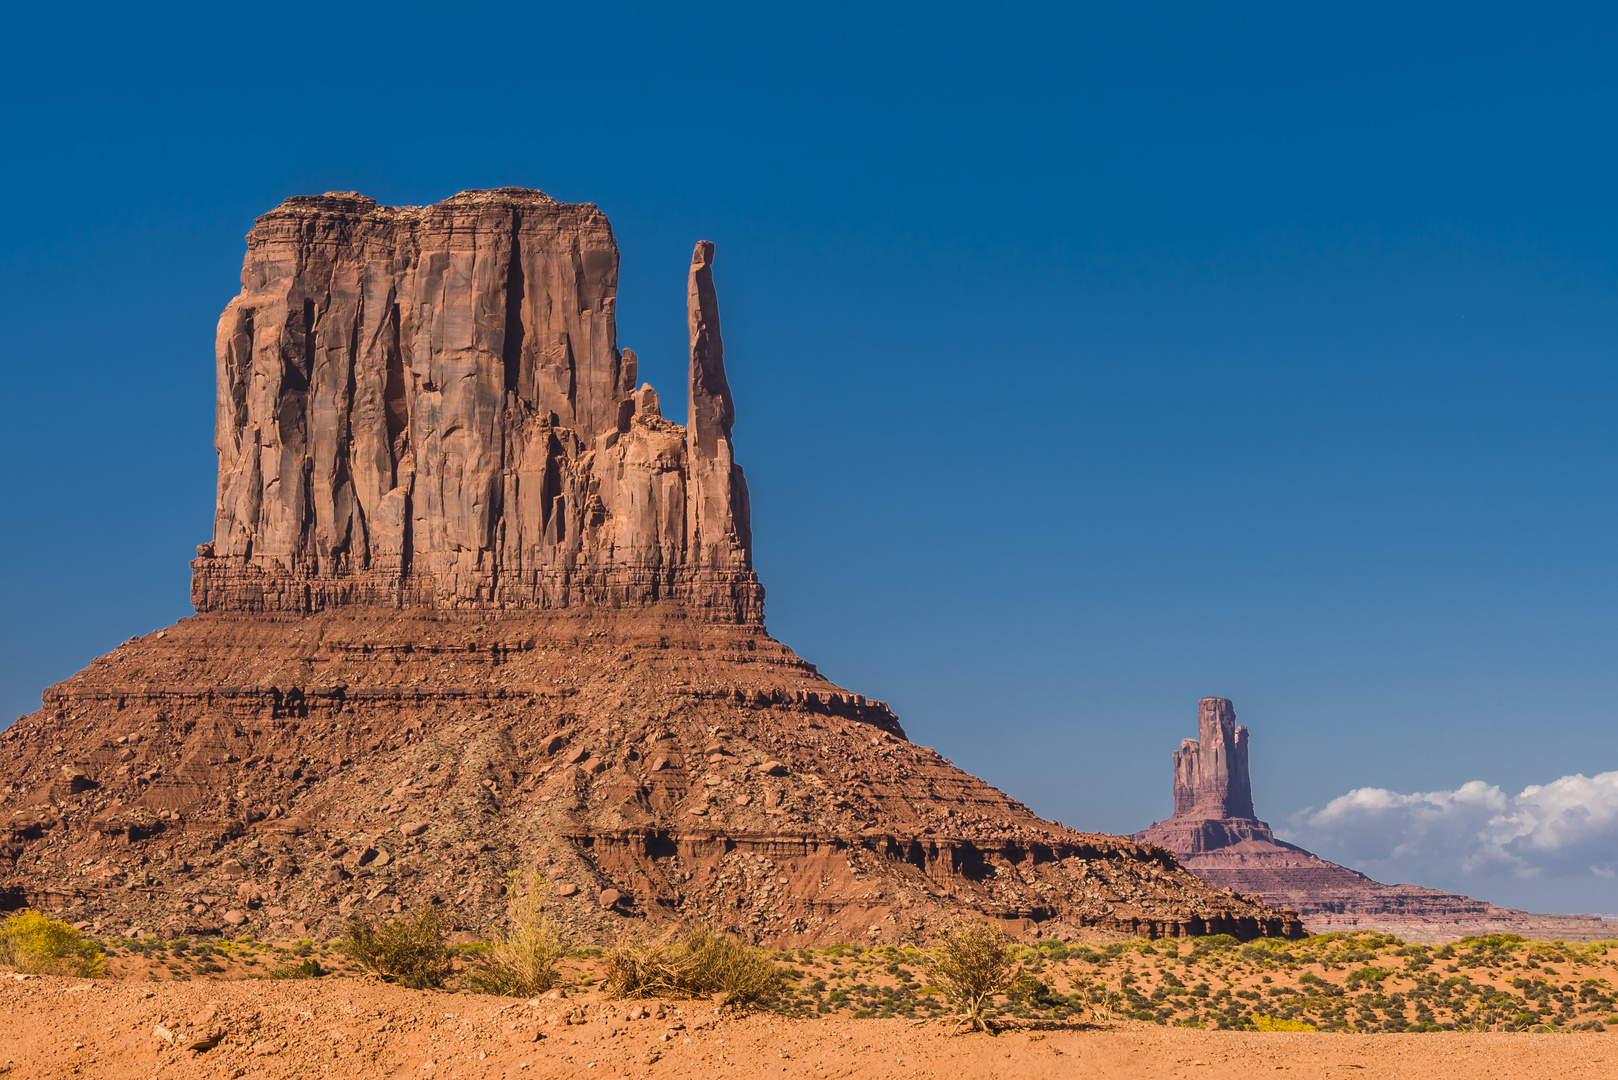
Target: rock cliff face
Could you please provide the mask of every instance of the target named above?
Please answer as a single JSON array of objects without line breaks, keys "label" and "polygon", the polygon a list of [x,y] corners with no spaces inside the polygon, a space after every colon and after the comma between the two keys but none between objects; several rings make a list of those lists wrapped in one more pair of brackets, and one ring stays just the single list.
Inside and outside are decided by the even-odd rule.
[{"label": "rock cliff face", "polygon": [[1274,837],[1271,826],[1255,817],[1248,763],[1248,729],[1237,725],[1234,705],[1227,699],[1210,696],[1199,701],[1199,739],[1186,739],[1173,757],[1175,814],[1133,837],[1173,851],[1182,866],[1213,885],[1296,911],[1313,933],[1345,929],[1377,929],[1415,940],[1434,940],[1504,930],[1530,935],[1552,935],[1570,940],[1611,935],[1598,917],[1535,915],[1416,885],[1386,885]]},{"label": "rock cliff face", "polygon": [[351,193],[292,200],[259,220],[249,236],[243,291],[221,319],[218,354],[219,501],[213,536],[194,564],[195,617],[123,645],[44,694],[44,708],[0,735],[0,906],[40,905],[104,933],[334,935],[348,916],[378,917],[437,903],[467,932],[485,933],[503,918],[505,873],[539,869],[574,933],[608,939],[629,919],[703,918],[773,945],[914,940],[964,911],[994,918],[1016,933],[1069,935],[1087,927],[1154,936],[1298,936],[1297,917],[1207,885],[1153,846],[1062,828],[909,739],[888,707],[832,684],[762,629],[762,592],[751,569],[748,498],[731,442],[735,412],[725,371],[710,243],[697,244],[688,279],[690,409],[685,427],[666,420],[612,329],[617,254],[606,219],[592,206],[563,206],[534,191],[467,192],[428,208],[384,208]]},{"label": "rock cliff face", "polygon": [[431,207],[389,208],[349,192],[291,199],[258,220],[249,235],[240,293],[220,319],[216,348],[218,495],[213,539],[194,562],[193,601],[198,611],[314,611],[339,603],[456,609],[562,608],[584,604],[633,607],[673,598],[709,620],[758,624],[763,592],[752,571],[746,485],[730,444],[734,412],[725,375],[710,243],[697,245],[688,286],[691,347],[690,422],[684,429],[662,417],[655,391],[636,385],[636,356],[617,347],[615,321],[618,253],[609,223],[593,205],[562,205],[537,191],[466,192]]}]

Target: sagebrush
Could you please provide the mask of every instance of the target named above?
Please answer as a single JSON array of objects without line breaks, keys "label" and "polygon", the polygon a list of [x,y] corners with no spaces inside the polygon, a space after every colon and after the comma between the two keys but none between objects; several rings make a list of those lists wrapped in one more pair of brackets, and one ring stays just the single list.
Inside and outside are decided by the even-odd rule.
[{"label": "sagebrush", "polygon": [[441,910],[432,905],[419,910],[414,918],[392,920],[379,927],[363,919],[351,919],[345,927],[340,949],[349,959],[382,978],[412,988],[421,989],[441,987],[451,970],[451,956],[445,939],[446,919]]},{"label": "sagebrush", "polygon": [[0,926],[0,964],[24,973],[95,977],[105,973],[105,957],[100,945],[83,937],[78,929],[66,923],[51,919],[42,913],[28,909],[6,918]]},{"label": "sagebrush", "polygon": [[997,995],[1010,994],[1018,990],[1023,973],[1015,958],[1016,946],[1008,935],[996,928],[976,921],[963,921],[952,925],[944,930],[934,951],[924,964],[930,980],[963,1010],[961,1027],[995,1033],[983,1013]]},{"label": "sagebrush", "polygon": [[508,875],[508,930],[493,943],[488,953],[465,977],[465,986],[475,992],[504,996],[533,997],[554,987],[558,979],[557,964],[568,951],[558,928],[546,912],[549,885],[536,870],[525,881],[517,871]]},{"label": "sagebrush", "polygon": [[732,936],[700,923],[674,927],[657,937],[624,939],[604,953],[606,993],[612,998],[661,997],[716,997],[724,1004],[752,1004],[783,988],[787,977],[764,950],[746,944]]}]

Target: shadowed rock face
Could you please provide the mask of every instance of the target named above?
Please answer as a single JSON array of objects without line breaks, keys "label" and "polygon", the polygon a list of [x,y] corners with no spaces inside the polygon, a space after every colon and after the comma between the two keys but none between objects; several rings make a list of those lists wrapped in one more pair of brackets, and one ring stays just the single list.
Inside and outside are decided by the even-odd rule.
[{"label": "shadowed rock face", "polygon": [[643,605],[670,598],[716,622],[761,623],[763,591],[752,571],[746,487],[732,450],[733,407],[725,379],[710,243],[699,243],[690,270],[691,424],[684,429],[662,417],[654,390],[636,386],[636,357],[616,344],[617,247],[605,216],[593,205],[563,205],[537,191],[464,192],[435,206],[390,208],[349,192],[291,199],[258,220],[249,235],[241,290],[220,319],[216,348],[218,488],[214,535],[194,563],[193,602],[198,611],[308,611],[355,603],[452,609]]}]

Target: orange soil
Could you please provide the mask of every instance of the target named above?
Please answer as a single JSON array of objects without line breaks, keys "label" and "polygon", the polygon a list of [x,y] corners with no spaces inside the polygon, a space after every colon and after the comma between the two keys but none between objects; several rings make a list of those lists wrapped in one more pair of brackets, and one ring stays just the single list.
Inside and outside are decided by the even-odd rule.
[{"label": "orange soil", "polygon": [[[563,1000],[517,1001],[489,997],[418,992],[354,979],[145,983],[124,981],[13,977],[0,979],[0,1069],[19,1077],[189,1078],[420,1077],[444,1078],[623,1077],[939,1078],[1096,1077],[1248,1077],[1282,1071],[1313,1077],[1548,1077],[1611,1075],[1618,1062],[1618,1035],[1608,1033],[1554,1035],[1475,1033],[1412,1035],[1216,1032],[1132,1022],[1069,1024],[1047,1030],[952,1036],[940,1021],[792,1019],[766,1013],[736,1016],[705,1002],[611,1003],[588,991]],[[218,1044],[198,1052],[185,1048],[212,1031]],[[650,1003],[662,1017],[627,1018]]]}]

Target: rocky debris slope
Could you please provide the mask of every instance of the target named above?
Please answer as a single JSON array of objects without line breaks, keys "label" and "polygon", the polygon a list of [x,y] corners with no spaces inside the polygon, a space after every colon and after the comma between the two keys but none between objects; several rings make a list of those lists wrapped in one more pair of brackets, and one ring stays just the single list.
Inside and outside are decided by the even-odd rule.
[{"label": "rocky debris slope", "polygon": [[213,541],[198,548],[192,598],[198,611],[311,611],[335,604],[372,603],[447,609],[641,605],[672,597],[712,620],[755,623],[762,619],[762,591],[751,568],[747,487],[730,445],[734,409],[725,377],[710,243],[696,245],[688,286],[692,362],[688,427],[664,419],[651,386],[636,387],[637,358],[616,345],[618,252],[608,220],[594,205],[564,205],[535,190],[466,191],[431,207],[384,207],[351,192],[292,198],[258,220],[248,235],[241,290],[220,319],[216,346],[218,495]]},{"label": "rocky debris slope", "polygon": [[1298,935],[1297,918],[1204,884],[1156,848],[1056,826],[907,738],[888,708],[834,685],[764,632],[720,333],[711,244],[697,244],[688,276],[691,405],[685,428],[662,419],[651,387],[634,390],[634,357],[613,341],[616,252],[605,218],[592,206],[564,206],[535,191],[466,192],[431,208],[384,208],[351,193],[288,201],[253,227],[241,293],[221,319],[218,374],[219,501],[214,540],[193,565],[196,617],[123,646],[44,694],[44,708],[0,736],[0,852],[10,863],[9,904],[38,904],[97,929],[192,934],[240,928],[264,936],[334,933],[342,919],[444,904],[464,928],[485,931],[501,918],[506,872],[539,867],[581,933],[609,936],[624,918],[702,917],[772,943],[907,939],[959,911],[984,912],[1028,933],[1094,925],[1142,935]]},{"label": "rocky debris slope", "polygon": [[1275,837],[1269,825],[1255,817],[1249,776],[1247,728],[1237,725],[1233,704],[1227,698],[1209,697],[1199,701],[1198,740],[1186,739],[1173,757],[1175,814],[1133,837],[1174,851],[1182,866],[1210,883],[1296,911],[1312,931],[1377,928],[1417,941],[1500,931],[1581,941],[1610,935],[1610,928],[1595,916],[1542,916],[1505,908],[1463,896],[1411,884],[1385,885]]},{"label": "rocky debris slope", "polygon": [[486,617],[352,609],[291,619],[205,614],[122,646],[46,694],[46,708],[0,736],[0,820],[5,822],[12,904],[29,902],[106,932],[135,926],[169,936],[243,929],[267,937],[333,934],[348,914],[380,915],[441,902],[464,928],[486,931],[502,916],[505,873],[538,866],[571,923],[588,936],[610,936],[625,918],[703,917],[772,943],[908,940],[958,911],[981,911],[1024,933],[1093,925],[1152,936],[1226,932],[1245,937],[1297,934],[1297,920],[1199,881],[1161,851],[1123,838],[1081,834],[1041,820],[1018,802],[910,741],[886,706],[839,688],[757,628],[709,624],[675,609],[589,615],[518,612]]}]

